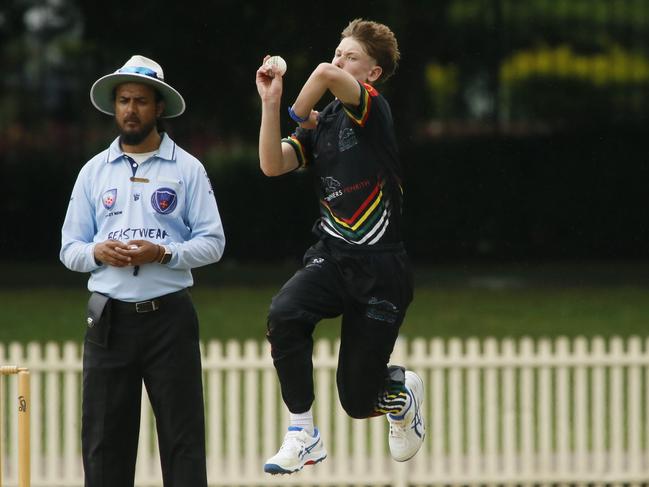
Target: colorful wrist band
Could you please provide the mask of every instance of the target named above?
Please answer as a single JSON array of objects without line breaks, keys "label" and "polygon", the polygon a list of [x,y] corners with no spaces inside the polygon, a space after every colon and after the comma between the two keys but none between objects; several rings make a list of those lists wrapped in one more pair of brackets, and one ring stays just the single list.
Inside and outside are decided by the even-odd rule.
[{"label": "colorful wrist band", "polygon": [[308,116],[304,118],[299,117],[294,111],[292,106],[289,106],[288,109],[289,115],[291,119],[298,123],[303,123],[309,120],[309,116]]}]

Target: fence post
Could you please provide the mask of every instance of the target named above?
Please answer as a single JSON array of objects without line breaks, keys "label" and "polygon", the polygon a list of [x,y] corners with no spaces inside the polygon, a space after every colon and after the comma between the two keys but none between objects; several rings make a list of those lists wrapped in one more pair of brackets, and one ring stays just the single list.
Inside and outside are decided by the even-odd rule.
[{"label": "fence post", "polygon": [[[574,449],[573,462],[576,471],[583,474],[587,473],[588,465],[588,427],[587,423],[588,417],[588,400],[587,402],[588,379],[587,368],[583,365],[577,365],[574,370],[574,388],[573,390],[575,445]],[[582,362],[587,358],[588,350],[588,345],[587,340],[583,337],[575,337],[572,355],[578,362]]]},{"label": "fence post", "polygon": [[458,366],[462,359],[462,340],[454,338],[449,341],[448,356],[452,363],[449,368],[448,375],[449,401],[449,416],[448,420],[449,434],[449,445],[450,465],[451,475],[456,477],[462,474],[463,470],[462,460],[463,452],[463,448],[464,426],[462,420],[462,415],[464,399],[462,384],[463,369]]},{"label": "fence post", "polygon": [[511,479],[515,477],[516,471],[516,419],[517,415],[516,406],[516,392],[515,369],[513,365],[516,356],[515,343],[513,339],[507,338],[502,340],[502,347],[501,354],[506,363],[502,366],[501,377],[501,389],[503,397],[502,402],[502,421],[503,425],[502,434],[502,450],[504,475],[506,479]]},{"label": "fence post", "polygon": [[[610,367],[610,389],[609,393],[610,401],[610,407],[609,411],[610,421],[610,428],[611,441],[610,445],[611,459],[611,467],[614,472],[619,472],[623,469],[624,451],[624,436],[623,425],[624,415],[623,366],[615,364]],[[624,346],[621,337],[611,337],[610,342],[609,355],[618,357],[624,355]]]},{"label": "fence post", "polygon": [[227,414],[221,406],[223,400],[222,389],[223,387],[222,370],[216,367],[224,362],[223,353],[223,348],[221,342],[213,341],[208,343],[206,350],[206,356],[203,365],[206,370],[207,401],[206,422],[208,429],[206,437],[207,441],[207,468],[210,481],[218,475],[222,475],[223,469],[224,454],[223,447],[223,415]]},{"label": "fence post", "polygon": [[[591,420],[593,460],[592,467],[593,473],[598,476],[605,474],[606,456],[606,449],[605,440],[608,424],[608,417],[605,413],[606,409],[606,397],[605,368],[601,363],[593,367],[592,374],[592,390],[590,400],[592,404],[592,416]],[[591,358],[602,361],[606,358],[605,342],[603,338],[599,337],[595,337],[591,343]]]},{"label": "fence post", "polygon": [[78,353],[79,344],[71,342],[66,342],[63,346],[63,363],[65,367],[64,380],[64,401],[65,407],[63,411],[64,415],[64,476],[67,483],[72,484],[77,476],[78,454],[79,448],[78,446],[79,430],[78,426],[80,419],[79,405],[81,401],[78,393],[79,389],[77,365],[80,361],[80,357]]},{"label": "fence post", "polygon": [[[43,429],[42,416],[42,406],[43,400],[41,391],[41,387],[43,374],[35,370],[39,364],[43,364],[43,349],[40,343],[34,342],[30,342],[27,346],[27,366],[32,370],[31,385],[32,404],[31,429],[32,458],[41,460],[43,453],[43,438],[42,434]],[[42,462],[32,461],[32,482],[35,484],[43,481],[44,475]]]},{"label": "fence post", "polygon": [[[530,365],[526,365],[520,369],[520,415],[519,422],[521,429],[521,471],[530,473],[536,470],[533,460],[534,456],[535,421],[534,408],[535,399],[534,386],[534,368]],[[533,361],[535,356],[534,342],[530,337],[522,337],[519,342],[519,356],[523,360]]]},{"label": "fence post", "polygon": [[[498,371],[496,366],[492,364],[485,367],[484,377],[485,387],[485,440],[486,472],[487,476],[491,478],[497,478],[499,472],[498,451],[499,423],[498,418],[499,414],[498,391]],[[498,355],[498,343],[496,339],[492,338],[487,338],[484,342],[484,355],[486,360],[495,359]]]},{"label": "fence post", "polygon": [[[569,414],[570,399],[569,388],[569,367],[566,365],[561,365],[556,368],[556,390],[555,394],[556,412],[556,450],[558,469],[561,475],[567,475],[570,473],[569,448],[569,441],[571,428]],[[555,342],[555,355],[557,359],[564,360],[570,357],[570,351],[569,342],[566,337],[558,337]]]},{"label": "fence post", "polygon": [[[325,476],[330,476],[334,474],[334,458],[332,449],[334,438],[332,435],[332,409],[335,410],[335,405],[338,400],[335,391],[335,379],[334,374],[335,366],[329,366],[336,363],[336,352],[331,350],[332,345],[329,340],[320,339],[316,343],[314,349],[314,367],[316,394],[316,400],[314,404],[314,420],[316,425],[319,429],[322,440],[330,458],[318,465],[318,470],[322,472]],[[275,371],[272,369],[273,379],[273,388],[277,390]]]},{"label": "fence post", "polygon": [[[241,454],[245,462],[250,467],[242,472],[245,477],[253,476],[258,477],[259,475],[253,472],[261,472],[261,461],[259,455],[259,406],[260,402],[258,382],[259,372],[257,365],[259,358],[258,342],[254,340],[247,340],[244,345],[243,365],[244,369],[244,402],[241,406],[244,415],[243,426],[243,431],[245,440]],[[258,465],[257,469],[251,471],[250,465]]]},{"label": "fence post", "polygon": [[[405,462],[396,462],[390,459],[392,467],[392,487],[408,487],[408,468]],[[406,363],[408,344],[406,339],[400,337],[395,344],[395,346],[391,358],[391,363],[401,365],[407,368],[408,364]]]},{"label": "fence post", "polygon": [[239,418],[234,414],[241,411],[241,403],[240,399],[241,391],[241,370],[238,366],[241,360],[240,343],[234,340],[230,340],[227,344],[226,349],[226,356],[225,363],[230,366],[225,369],[226,383],[226,394],[224,398],[224,405],[226,412],[226,417],[233,416],[226,424],[227,450],[226,454],[227,462],[226,478],[233,481],[241,475],[241,465],[240,461],[241,451],[241,430]]},{"label": "fence post", "polygon": [[[433,366],[430,372],[430,391],[427,398],[429,405],[428,411],[431,411],[427,435],[428,435],[431,446],[432,464],[432,472],[439,477],[443,477],[446,471],[444,460],[446,439],[445,430],[445,420],[447,411],[445,390],[444,369],[440,366]],[[445,357],[444,341],[439,338],[433,338],[430,343],[431,357],[434,363],[441,363]]]},{"label": "fence post", "polygon": [[431,402],[429,399],[430,393],[429,386],[430,382],[428,378],[429,374],[429,368],[425,366],[429,354],[427,348],[427,341],[421,338],[417,338],[412,341],[410,356],[412,365],[417,365],[414,367],[416,373],[421,377],[424,384],[424,396],[422,408],[422,414],[425,420],[426,432],[423,443],[420,450],[411,462],[410,474],[411,482],[413,484],[413,476],[419,482],[426,477],[426,472],[430,470],[430,445],[431,441],[430,432],[430,420]]},{"label": "fence post", "polygon": [[[641,442],[642,418],[641,407],[642,403],[641,394],[642,389],[641,382],[641,369],[640,365],[631,365],[628,370],[628,407],[626,413],[628,417],[627,426],[627,430],[629,435],[627,453],[629,460],[628,466],[630,471],[639,477],[641,474],[641,453],[642,449]],[[640,358],[642,354],[641,349],[641,342],[640,337],[633,336],[628,339],[627,355],[632,358]]]},{"label": "fence post", "polygon": [[538,392],[539,396],[538,405],[539,457],[539,475],[547,475],[554,471],[554,465],[552,459],[552,438],[554,437],[553,418],[551,413],[552,409],[552,404],[555,399],[551,385],[552,383],[552,371],[549,365],[552,358],[552,346],[550,340],[545,338],[539,340],[537,346],[537,356],[541,363],[538,369]]}]

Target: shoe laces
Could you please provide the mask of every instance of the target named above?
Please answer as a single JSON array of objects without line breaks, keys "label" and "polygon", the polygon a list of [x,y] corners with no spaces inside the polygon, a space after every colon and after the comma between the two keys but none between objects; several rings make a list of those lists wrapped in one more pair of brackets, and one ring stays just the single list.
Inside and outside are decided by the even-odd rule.
[{"label": "shoe laces", "polygon": [[282,444],[280,448],[280,452],[285,451],[283,452],[290,451],[290,452],[297,451],[301,451],[304,447],[306,440],[307,433],[303,429],[298,431],[288,431],[285,436]]},{"label": "shoe laces", "polygon": [[404,435],[407,431],[407,427],[412,421],[413,412],[416,407],[415,399],[413,394],[409,390],[407,392],[411,399],[411,403],[406,412],[402,413],[397,419],[391,415],[388,416],[390,429],[389,434],[392,437],[399,437]]},{"label": "shoe laces", "polygon": [[402,436],[406,432],[407,426],[409,423],[409,417],[411,412],[412,406],[401,417],[396,418],[391,415],[389,415],[390,436]]},{"label": "shoe laces", "polygon": [[406,431],[406,423],[405,419],[401,420],[391,420],[389,423],[390,428],[389,435],[392,437],[401,437]]}]

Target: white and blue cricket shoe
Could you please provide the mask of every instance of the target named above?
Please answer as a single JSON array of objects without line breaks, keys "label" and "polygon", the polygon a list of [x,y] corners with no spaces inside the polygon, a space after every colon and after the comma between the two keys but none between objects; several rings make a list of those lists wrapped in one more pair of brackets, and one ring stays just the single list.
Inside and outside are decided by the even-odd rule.
[{"label": "white and blue cricket shoe", "polygon": [[299,471],[306,465],[310,465],[318,463],[325,459],[327,454],[317,428],[313,429],[315,434],[311,435],[301,427],[290,426],[282,444],[277,454],[267,460],[264,466],[264,472],[272,474],[290,474]]},{"label": "white and blue cricket shoe", "polygon": [[422,379],[414,372],[407,370],[405,373],[405,385],[408,393],[411,399],[409,408],[399,416],[388,414],[387,417],[390,427],[389,436],[389,446],[392,458],[397,461],[402,462],[406,461],[413,457],[418,451],[423,443],[425,435],[425,423],[422,414],[422,405],[424,398],[424,385]]}]

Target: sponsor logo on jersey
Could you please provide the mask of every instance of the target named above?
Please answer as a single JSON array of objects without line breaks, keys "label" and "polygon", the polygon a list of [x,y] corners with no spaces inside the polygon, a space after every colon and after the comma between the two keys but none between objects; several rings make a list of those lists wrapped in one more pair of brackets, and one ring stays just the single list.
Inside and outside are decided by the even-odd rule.
[{"label": "sponsor logo on jersey", "polygon": [[346,187],[344,187],[342,191],[345,193],[350,193],[364,189],[370,187],[371,184],[369,180],[364,180]]},{"label": "sponsor logo on jersey", "polygon": [[107,240],[116,240],[125,241],[138,239],[157,240],[165,240],[168,236],[166,229],[145,227],[139,228],[132,228],[123,228],[111,231],[107,235]]},{"label": "sponsor logo on jersey", "polygon": [[314,266],[320,267],[321,266],[325,263],[325,259],[321,257],[313,257],[310,262],[305,266],[306,268]]}]

